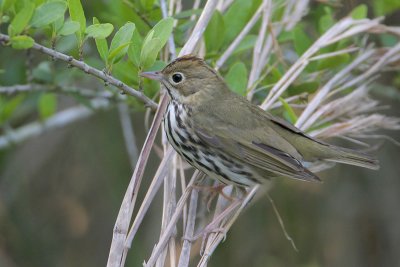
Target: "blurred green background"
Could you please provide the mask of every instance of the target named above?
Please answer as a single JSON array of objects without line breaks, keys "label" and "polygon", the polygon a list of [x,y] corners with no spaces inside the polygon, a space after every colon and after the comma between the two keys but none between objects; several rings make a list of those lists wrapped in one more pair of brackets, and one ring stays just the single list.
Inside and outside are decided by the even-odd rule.
[{"label": "blurred green background", "polygon": [[[29,266],[105,266],[107,259],[116,216],[132,172],[122,135],[117,109],[112,108],[61,129],[53,130],[33,139],[0,151],[0,267]],[[270,193],[285,223],[288,232],[296,242],[299,252],[295,251],[285,238],[267,197],[262,197],[245,211],[230,231],[226,240],[213,256],[208,266],[400,266],[400,163],[400,148],[386,141],[379,150],[378,157],[381,162],[381,169],[376,172],[341,165],[322,173],[324,184],[314,184],[285,180],[276,181]],[[147,215],[129,254],[126,266],[140,266],[148,256],[158,238],[160,223],[157,211],[163,202],[160,193]],[[97,16],[100,20],[120,25],[137,15],[127,9],[121,1],[83,1],[86,17]],[[0,75],[0,85],[10,85],[22,83],[25,79],[25,53],[0,46],[0,69],[5,70]],[[370,7],[370,16],[387,14],[386,23],[396,25],[400,23],[399,1],[376,1],[366,2]],[[142,110],[132,110],[132,121],[139,151],[146,135]],[[376,97],[393,108],[387,114],[400,117],[400,91],[387,94],[377,92]],[[144,178],[145,184],[152,176],[159,161],[154,151]],[[75,70],[67,69],[63,63],[56,66],[67,81],[69,77],[83,77]],[[344,14],[363,1],[345,1],[339,8],[339,14]],[[88,87],[102,87],[103,83],[77,79],[76,84]],[[59,101],[59,108],[70,106],[76,99],[64,95]],[[22,112],[16,125],[21,125],[35,115]],[[34,54],[33,64],[40,62],[42,56]],[[400,141],[400,133],[390,135]]]}]

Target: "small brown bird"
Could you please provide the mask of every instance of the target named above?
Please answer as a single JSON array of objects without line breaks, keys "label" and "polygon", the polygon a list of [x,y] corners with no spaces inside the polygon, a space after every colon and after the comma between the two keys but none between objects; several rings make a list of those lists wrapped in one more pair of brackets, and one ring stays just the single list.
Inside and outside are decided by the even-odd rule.
[{"label": "small brown bird", "polygon": [[167,91],[171,99],[164,117],[164,127],[168,140],[177,152],[191,165],[207,174],[212,178],[217,179],[226,184],[249,186],[262,182],[269,178],[281,176],[309,181],[321,180],[304,166],[305,162],[320,160],[333,161],[373,169],[379,169],[378,161],[360,152],[331,145],[312,138],[294,126],[283,120],[275,117],[230,90],[221,76],[201,59],[191,55],[187,55],[176,59],[159,72],[143,72],[140,76],[159,81]]}]

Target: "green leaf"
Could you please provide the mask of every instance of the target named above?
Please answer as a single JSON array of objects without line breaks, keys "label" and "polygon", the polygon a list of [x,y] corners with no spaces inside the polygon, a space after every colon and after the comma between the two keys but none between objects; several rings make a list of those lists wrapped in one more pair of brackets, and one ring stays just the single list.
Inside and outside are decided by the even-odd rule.
[{"label": "green leaf", "polygon": [[300,56],[311,46],[312,42],[306,33],[301,25],[298,25],[293,31],[293,37],[295,49],[298,56]]},{"label": "green leaf", "polygon": [[140,2],[143,8],[148,11],[152,9],[154,5],[155,1],[156,0],[140,0]]},{"label": "green leaf", "polygon": [[[100,56],[104,62],[108,65],[108,63],[107,59],[109,54],[109,50],[107,40],[105,39],[95,39],[96,46]],[[99,20],[95,17],[93,17],[93,25],[95,25],[100,24]]]},{"label": "green leaf", "polygon": [[207,53],[213,52],[217,52],[220,49],[223,44],[224,40],[225,29],[224,20],[221,14],[218,10],[216,10],[213,15],[205,31],[204,36],[206,48]]},{"label": "green leaf", "polygon": [[330,70],[335,68],[343,64],[347,63],[350,59],[350,55],[348,54],[343,54],[339,55],[322,59],[318,61],[317,69],[315,70],[321,70],[328,69]]},{"label": "green leaf", "polygon": [[115,65],[114,65],[112,70],[113,72],[113,76],[127,84],[138,84],[139,82],[139,77],[138,75],[134,75],[132,74],[137,74],[140,70],[130,62],[128,61],[122,61]]},{"label": "green leaf", "polygon": [[151,29],[144,39],[143,43],[140,56],[140,66],[144,68],[151,67],[154,63],[156,59],[159,52],[166,43],[168,39],[172,32],[173,26],[173,18],[168,17],[162,20],[155,25],[152,30]]},{"label": "green leaf", "polygon": [[386,15],[393,12],[400,8],[400,1],[398,0],[374,0],[376,1],[372,1],[374,13],[375,16],[381,16]]},{"label": "green leaf", "polygon": [[60,31],[60,30],[64,25],[65,21],[64,20],[64,16],[61,17],[55,21],[52,25],[53,33],[55,34]]},{"label": "green leaf", "polygon": [[118,30],[114,36],[112,42],[111,41],[110,51],[117,49],[120,46],[126,43],[130,42],[131,38],[132,40],[133,33],[135,29],[135,24],[131,22],[128,22]]},{"label": "green leaf", "polygon": [[115,63],[118,61],[126,54],[133,35],[133,33],[135,30],[135,24],[131,22],[128,22],[117,31],[113,38],[110,46],[108,59],[109,63]]},{"label": "green leaf", "polygon": [[48,2],[43,4],[36,8],[36,9],[30,24],[31,24],[32,27],[40,28],[48,25],[52,23],[61,18],[63,18],[67,7],[66,3],[63,1],[55,1],[51,2]]},{"label": "green leaf", "polygon": [[251,14],[250,13],[252,9],[252,1],[246,0],[237,0],[233,2],[233,3],[224,15],[224,19],[225,25],[227,25],[224,37],[224,45],[229,45],[230,42],[238,35],[245,25]]},{"label": "green leaf", "polygon": [[243,38],[243,39],[239,44],[235,50],[234,50],[233,54],[239,53],[247,50],[253,48],[256,42],[257,38],[257,36],[255,35],[248,35]]},{"label": "green leaf", "polygon": [[159,50],[159,45],[160,39],[158,38],[154,38],[147,42],[147,44],[142,47],[140,58],[140,66],[142,66],[144,70],[152,66],[156,60]]},{"label": "green leaf", "polygon": [[112,32],[114,29],[113,25],[109,23],[106,23],[102,24],[94,24],[88,27],[85,32],[89,38],[90,37],[97,39],[104,39],[108,37]]},{"label": "green leaf", "polygon": [[68,94],[73,97],[78,103],[88,108],[89,109],[94,110],[93,107],[92,103],[91,103],[90,99],[82,95],[77,92],[73,92]]},{"label": "green leaf", "polygon": [[290,122],[293,124],[298,120],[297,116],[291,106],[281,97],[279,97],[279,99],[282,104],[287,116],[288,117]]},{"label": "green leaf", "polygon": [[72,21],[69,21],[65,22],[61,29],[58,32],[58,34],[62,36],[67,36],[76,33],[80,28],[80,24],[78,22]]},{"label": "green leaf", "polygon": [[38,104],[38,109],[41,119],[45,119],[49,117],[54,114],[57,108],[57,99],[55,94],[49,93],[45,93],[40,96]]},{"label": "green leaf", "polygon": [[2,23],[8,23],[10,20],[10,16],[6,15],[4,15],[0,18]]},{"label": "green leaf", "polygon": [[291,85],[288,89],[289,96],[290,95],[298,95],[303,93],[307,93],[311,94],[315,92],[319,87],[319,83],[314,81],[315,82],[307,82],[299,84]]},{"label": "green leaf", "polygon": [[31,48],[34,44],[34,40],[30,37],[25,35],[18,35],[20,36],[15,36],[10,38],[12,48],[17,49],[27,49]]},{"label": "green leaf", "polygon": [[326,15],[321,16],[321,17],[318,22],[318,29],[321,35],[322,34],[324,33],[335,24],[334,16],[333,16],[331,8],[327,7],[324,8],[325,14]]},{"label": "green leaf", "polygon": [[33,69],[32,74],[33,77],[35,81],[37,81],[41,83],[47,83],[49,84],[54,83],[54,75],[53,70],[54,72],[54,67],[50,61],[42,61],[38,66]]},{"label": "green leaf", "polygon": [[156,60],[154,64],[149,68],[146,70],[151,71],[158,71],[166,67],[167,63],[165,61],[157,60]]},{"label": "green leaf", "polygon": [[183,19],[191,17],[193,15],[200,15],[202,13],[203,9],[190,9],[178,13],[173,16],[176,19]]},{"label": "green leaf", "polygon": [[107,59],[109,61],[107,62],[117,63],[120,59],[121,58],[127,53],[129,45],[132,43],[130,42],[123,44],[118,47],[110,52]]},{"label": "green leaf", "polygon": [[109,49],[108,48],[108,44],[106,40],[107,39],[95,39],[96,46],[100,56],[103,61],[107,63],[108,53]]},{"label": "green leaf", "polygon": [[35,1],[35,5],[38,6],[44,3],[45,2],[49,2],[46,0],[33,0],[34,3]]},{"label": "green leaf", "polygon": [[395,46],[398,42],[398,38],[390,34],[379,34],[379,38],[383,46],[387,46],[390,47]]},{"label": "green leaf", "polygon": [[2,103],[4,101],[0,101],[0,125],[2,123],[11,117],[11,116],[17,108],[23,101],[25,99],[25,95],[21,94],[18,95]]},{"label": "green leaf", "polygon": [[271,70],[269,75],[266,76],[265,79],[264,79],[267,85],[270,84],[274,84],[278,82],[283,76],[283,74],[281,70],[279,68],[272,65],[268,65],[267,68]]},{"label": "green leaf", "polygon": [[365,4],[360,4],[351,11],[350,16],[354,19],[363,19],[367,17],[368,9],[367,5]]},{"label": "green leaf", "polygon": [[0,10],[1,12],[5,12],[9,10],[14,4],[17,1],[15,0],[3,0],[0,6]]},{"label": "green leaf", "polygon": [[246,67],[244,63],[240,62],[237,62],[230,68],[225,78],[226,81],[230,89],[236,93],[243,96],[246,95],[246,91],[248,76],[248,72]]},{"label": "green leaf", "polygon": [[143,42],[139,32],[138,31],[134,31],[133,36],[131,42],[131,44],[128,49],[128,55],[129,59],[135,66],[139,67],[140,63],[140,59],[142,44]]},{"label": "green leaf", "polygon": [[173,18],[169,17],[160,21],[154,26],[152,30],[151,29],[145,38],[145,39],[142,46],[146,46],[148,41],[155,38],[159,39],[159,45],[158,43],[159,51],[165,45],[172,32],[173,28],[173,22],[174,22]]},{"label": "green leaf", "polygon": [[277,42],[278,41],[280,43],[289,42],[287,41],[292,41],[293,39],[293,34],[291,30],[289,31],[283,31],[279,34]]},{"label": "green leaf", "polygon": [[17,13],[9,26],[8,31],[9,35],[11,36],[18,35],[25,29],[32,17],[34,11],[35,5],[29,2],[28,2],[21,11]]},{"label": "green leaf", "polygon": [[68,0],[68,6],[71,20],[74,21],[78,22],[80,25],[80,29],[77,33],[77,37],[80,43],[82,43],[83,39],[83,35],[86,29],[86,18],[80,0]]}]

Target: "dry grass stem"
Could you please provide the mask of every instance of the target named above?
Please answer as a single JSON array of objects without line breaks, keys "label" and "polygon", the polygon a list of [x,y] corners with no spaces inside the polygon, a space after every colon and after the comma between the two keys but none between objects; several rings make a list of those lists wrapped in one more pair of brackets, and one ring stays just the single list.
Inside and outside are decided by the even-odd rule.
[{"label": "dry grass stem", "polygon": [[260,186],[261,185],[257,185],[250,189],[244,198],[239,201],[235,202],[235,209],[237,204],[239,206],[234,213],[224,224],[221,228],[224,228],[224,232],[220,232],[212,234],[208,237],[208,242],[201,259],[198,265],[199,267],[203,267],[207,266],[208,260],[209,262],[210,257],[215,250],[219,243],[225,239],[227,232],[236,220],[240,214],[246,206],[252,199],[256,193]]},{"label": "dry grass stem", "polygon": [[133,240],[141,223],[149,208],[154,198],[165,178],[169,170],[169,166],[168,164],[170,160],[175,153],[173,151],[171,147],[167,152],[159,166],[159,167],[155,175],[155,179],[153,179],[139,209],[134,221],[130,229],[129,233],[127,237],[125,247],[130,248]]},{"label": "dry grass stem", "polygon": [[[252,66],[247,86],[248,88],[252,87],[259,77],[260,70],[263,66],[260,61],[263,51],[269,50],[271,46],[270,38],[266,38],[266,34],[268,27],[272,6],[271,0],[263,0],[263,10],[262,8],[263,13],[262,22],[258,37],[254,46],[253,55]],[[250,101],[254,94],[253,90],[248,92],[247,97]]]},{"label": "dry grass stem", "polygon": [[191,193],[191,195],[188,214],[187,216],[188,218],[186,222],[187,223],[183,222],[185,226],[184,234],[183,239],[183,243],[179,260],[178,267],[184,267],[189,266],[191,248],[192,242],[188,238],[192,237],[194,234],[195,223],[197,211],[198,197],[198,191],[194,188]]},{"label": "dry grass stem", "polygon": [[180,216],[184,206],[192,190],[192,186],[194,183],[197,176],[193,176],[186,189],[183,193],[176,206],[176,208],[172,216],[159,240],[159,241],[155,247],[151,256],[148,261],[144,266],[149,267],[153,266],[156,262],[158,258],[161,254],[167,243],[172,234],[176,224]]},{"label": "dry grass stem", "polygon": [[349,34],[356,35],[370,30],[379,25],[379,20],[354,20],[350,18],[345,18],[333,26],[320,37],[292,66],[272,89],[264,101],[261,106],[264,109],[269,109],[273,104],[289,86],[293,81],[297,79],[300,74],[307,66],[311,57],[315,55],[320,49],[350,36]]},{"label": "dry grass stem", "polygon": [[161,104],[159,106],[149,133],[144,144],[134,171],[123,200],[114,228],[112,241],[107,266],[110,267],[115,267],[124,266],[127,251],[125,245],[127,235],[133,211],[137,197],[145,167],[159,127],[161,123],[162,118],[167,102],[161,100]]},{"label": "dry grass stem", "polygon": [[268,193],[267,192],[267,197],[270,202],[276,216],[286,239],[290,242],[293,248],[296,252],[299,252],[294,241],[290,235],[288,233],[284,224],[284,222],[280,215],[280,214],[276,206],[274,201]]}]

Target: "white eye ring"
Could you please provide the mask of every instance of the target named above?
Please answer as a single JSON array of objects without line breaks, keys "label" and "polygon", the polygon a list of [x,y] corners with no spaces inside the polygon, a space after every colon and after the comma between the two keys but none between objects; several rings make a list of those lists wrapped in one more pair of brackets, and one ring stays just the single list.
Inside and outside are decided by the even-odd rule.
[{"label": "white eye ring", "polygon": [[170,82],[174,84],[178,84],[182,82],[183,80],[184,82],[185,76],[184,77],[183,73],[180,72],[176,72],[172,74],[170,78]]}]

